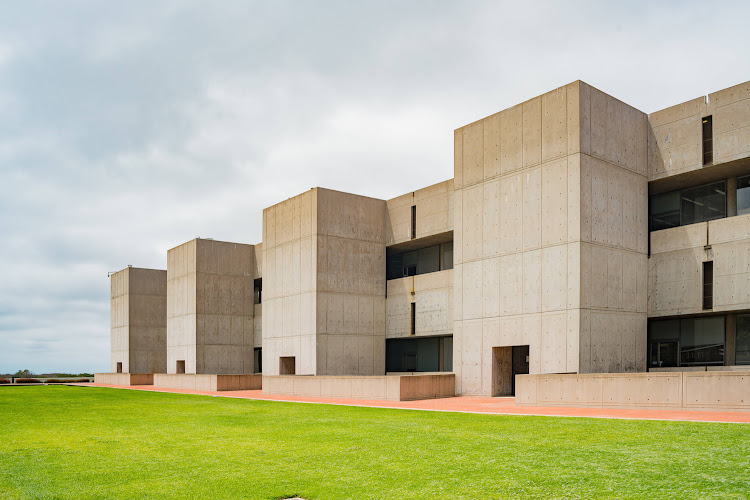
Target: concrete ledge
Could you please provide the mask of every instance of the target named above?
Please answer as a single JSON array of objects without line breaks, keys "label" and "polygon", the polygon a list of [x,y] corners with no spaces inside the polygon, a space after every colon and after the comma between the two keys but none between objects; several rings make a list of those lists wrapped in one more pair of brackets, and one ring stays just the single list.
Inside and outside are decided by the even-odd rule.
[{"label": "concrete ledge", "polygon": [[262,376],[258,374],[230,375],[208,374],[154,374],[154,386],[159,388],[182,389],[205,391],[259,390],[262,386]]},{"label": "concrete ledge", "polygon": [[351,376],[304,376],[284,375],[263,377],[263,392],[269,394],[360,399],[402,401],[451,397],[455,396],[455,375],[451,373],[419,375]]},{"label": "concrete ledge", "polygon": [[134,385],[154,385],[154,374],[141,374],[119,373],[95,373],[94,378],[94,382],[98,384],[127,386]]},{"label": "concrete ledge", "polygon": [[518,375],[516,379],[516,404],[531,406],[556,406],[606,408],[639,408],[685,410],[717,410],[750,411],[750,371],[697,371],[675,372],[665,372],[602,374],[572,374]]}]

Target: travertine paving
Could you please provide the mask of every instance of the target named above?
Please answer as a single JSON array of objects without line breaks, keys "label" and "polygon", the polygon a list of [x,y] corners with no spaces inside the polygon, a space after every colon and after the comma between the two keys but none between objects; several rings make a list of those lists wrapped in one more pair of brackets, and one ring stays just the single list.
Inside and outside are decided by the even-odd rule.
[{"label": "travertine paving", "polygon": [[449,398],[413,401],[393,401],[314,397],[274,395],[265,394],[260,390],[232,391],[199,391],[180,389],[166,389],[149,386],[118,386],[99,384],[74,384],[81,386],[102,387],[187,394],[192,394],[247,399],[306,403],[405,409],[417,410],[510,415],[605,418],[652,420],[742,423],[750,423],[750,412],[714,411],[691,411],[640,409],[550,407],[536,406],[517,406],[513,397],[485,397],[465,396]]}]

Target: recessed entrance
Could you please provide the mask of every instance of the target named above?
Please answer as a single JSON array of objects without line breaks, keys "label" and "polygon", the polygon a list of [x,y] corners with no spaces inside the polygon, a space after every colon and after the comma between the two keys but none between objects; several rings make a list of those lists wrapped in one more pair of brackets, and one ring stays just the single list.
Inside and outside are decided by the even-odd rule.
[{"label": "recessed entrance", "polygon": [[295,362],[295,357],[279,357],[279,375],[295,375],[296,371]]},{"label": "recessed entrance", "polygon": [[179,374],[184,374],[185,372],[185,360],[177,360],[176,363],[176,373]]},{"label": "recessed entrance", "polygon": [[116,367],[116,373],[122,373],[123,366],[122,368],[122,362],[117,362]]},{"label": "recessed entrance", "polygon": [[492,396],[515,396],[515,376],[521,374],[529,374],[529,345],[524,345],[520,346],[514,346],[492,347]]}]

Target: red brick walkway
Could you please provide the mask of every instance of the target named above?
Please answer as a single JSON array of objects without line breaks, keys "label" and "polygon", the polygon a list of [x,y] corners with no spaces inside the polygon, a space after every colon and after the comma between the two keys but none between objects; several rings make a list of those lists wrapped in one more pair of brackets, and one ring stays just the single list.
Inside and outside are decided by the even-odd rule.
[{"label": "red brick walkway", "polygon": [[637,409],[545,407],[516,406],[513,397],[471,397],[467,396],[415,401],[392,401],[318,397],[271,395],[263,393],[259,390],[225,391],[221,392],[158,388],[151,386],[116,386],[100,384],[75,384],[83,386],[126,389],[247,399],[340,405],[435,411],[513,415],[520,415],[632,419],[716,422],[739,423],[750,423],[750,412],[718,411],[696,411]]}]

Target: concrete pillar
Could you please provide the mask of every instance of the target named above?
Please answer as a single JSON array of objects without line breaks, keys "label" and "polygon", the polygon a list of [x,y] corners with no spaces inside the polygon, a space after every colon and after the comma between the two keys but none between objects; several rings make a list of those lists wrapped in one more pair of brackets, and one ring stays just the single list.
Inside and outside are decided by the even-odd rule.
[{"label": "concrete pillar", "polygon": [[736,328],[736,315],[732,314],[728,314],[725,318],[725,359],[724,361],[726,366],[732,366],[736,364],[735,345],[736,336],[735,332]]},{"label": "concrete pillar", "polygon": [[736,177],[732,177],[727,180],[727,196],[726,200],[727,204],[727,217],[737,216],[737,181]]}]

